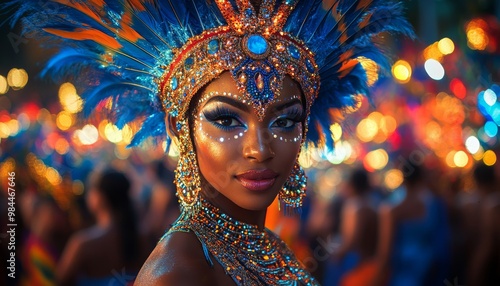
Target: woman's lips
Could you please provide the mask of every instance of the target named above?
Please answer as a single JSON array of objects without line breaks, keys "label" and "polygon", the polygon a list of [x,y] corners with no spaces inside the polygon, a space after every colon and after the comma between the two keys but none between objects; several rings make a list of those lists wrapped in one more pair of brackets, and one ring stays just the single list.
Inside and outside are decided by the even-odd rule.
[{"label": "woman's lips", "polygon": [[236,177],[241,184],[246,188],[251,191],[263,191],[269,189],[274,183],[278,174],[273,171],[269,169],[263,170],[250,170],[236,175]]}]

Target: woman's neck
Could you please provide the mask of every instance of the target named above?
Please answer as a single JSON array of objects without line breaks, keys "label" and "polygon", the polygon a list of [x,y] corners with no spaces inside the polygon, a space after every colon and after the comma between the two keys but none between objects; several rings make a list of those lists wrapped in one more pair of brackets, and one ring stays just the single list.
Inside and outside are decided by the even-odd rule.
[{"label": "woman's neck", "polygon": [[267,210],[250,210],[244,209],[240,207],[223,195],[216,191],[212,191],[209,195],[205,194],[202,194],[204,198],[208,201],[213,205],[228,215],[232,218],[241,222],[257,226],[260,230],[264,229],[266,214]]}]

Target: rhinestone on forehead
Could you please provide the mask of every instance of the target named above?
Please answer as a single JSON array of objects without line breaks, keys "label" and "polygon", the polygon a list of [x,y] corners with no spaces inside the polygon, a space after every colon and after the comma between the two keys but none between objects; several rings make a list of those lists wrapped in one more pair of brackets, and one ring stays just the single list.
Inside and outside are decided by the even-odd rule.
[{"label": "rhinestone on forehead", "polygon": [[206,31],[201,34],[190,39],[182,48],[177,51],[171,64],[167,68],[159,82],[159,91],[164,109],[172,116],[176,117],[185,114],[192,96],[202,87],[225,71],[229,71],[236,82],[240,92],[252,106],[257,114],[262,118],[268,106],[274,102],[279,96],[285,75],[289,75],[293,79],[298,82],[305,96],[307,115],[319,89],[318,67],[315,62],[313,53],[308,50],[301,42],[281,30],[288,16],[296,4],[293,0],[285,1],[276,9],[274,0],[263,0],[258,15],[249,1],[237,0],[237,11],[228,0],[215,0],[228,25]]}]

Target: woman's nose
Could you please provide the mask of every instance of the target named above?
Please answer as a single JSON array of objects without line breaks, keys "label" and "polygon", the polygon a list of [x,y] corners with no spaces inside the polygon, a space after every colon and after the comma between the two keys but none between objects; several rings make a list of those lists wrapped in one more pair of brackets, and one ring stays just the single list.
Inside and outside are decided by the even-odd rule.
[{"label": "woman's nose", "polygon": [[275,154],[272,144],[272,137],[270,132],[267,128],[259,127],[253,127],[248,130],[244,139],[243,154],[245,158],[257,161],[258,162],[263,162],[274,158]]}]

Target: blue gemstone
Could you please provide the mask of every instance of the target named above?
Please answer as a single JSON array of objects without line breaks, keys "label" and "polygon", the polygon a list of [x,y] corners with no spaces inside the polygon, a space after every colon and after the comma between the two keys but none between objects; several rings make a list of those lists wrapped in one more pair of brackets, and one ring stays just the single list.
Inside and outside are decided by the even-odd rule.
[{"label": "blue gemstone", "polygon": [[194,63],[194,59],[191,57],[190,57],[186,59],[184,63],[185,67],[186,70],[190,70]]},{"label": "blue gemstone", "polygon": [[289,53],[293,58],[298,59],[300,58],[300,53],[298,49],[294,46],[293,45],[289,45],[287,49]]},{"label": "blue gemstone", "polygon": [[245,10],[245,15],[248,19],[249,18],[251,17],[253,13],[251,8],[249,8]]},{"label": "blue gemstone", "polygon": [[178,85],[178,81],[177,78],[173,77],[175,78],[172,78],[170,85],[171,89],[173,90],[177,89]]},{"label": "blue gemstone", "polygon": [[295,4],[297,1],[295,0],[286,0],[285,3],[286,5],[290,5],[290,6]]},{"label": "blue gemstone", "polygon": [[260,35],[252,35],[248,37],[247,42],[247,47],[249,51],[257,55],[261,55],[265,53],[266,52],[268,48],[268,44],[264,37]]},{"label": "blue gemstone", "polygon": [[306,61],[306,66],[307,70],[311,73],[313,73],[315,69],[312,63],[308,58]]},{"label": "blue gemstone", "polygon": [[270,14],[268,9],[267,8],[263,8],[261,12],[264,18],[266,18],[266,19],[270,17]]},{"label": "blue gemstone", "polygon": [[207,52],[212,55],[217,53],[219,49],[219,41],[216,39],[210,40],[207,46]]}]

